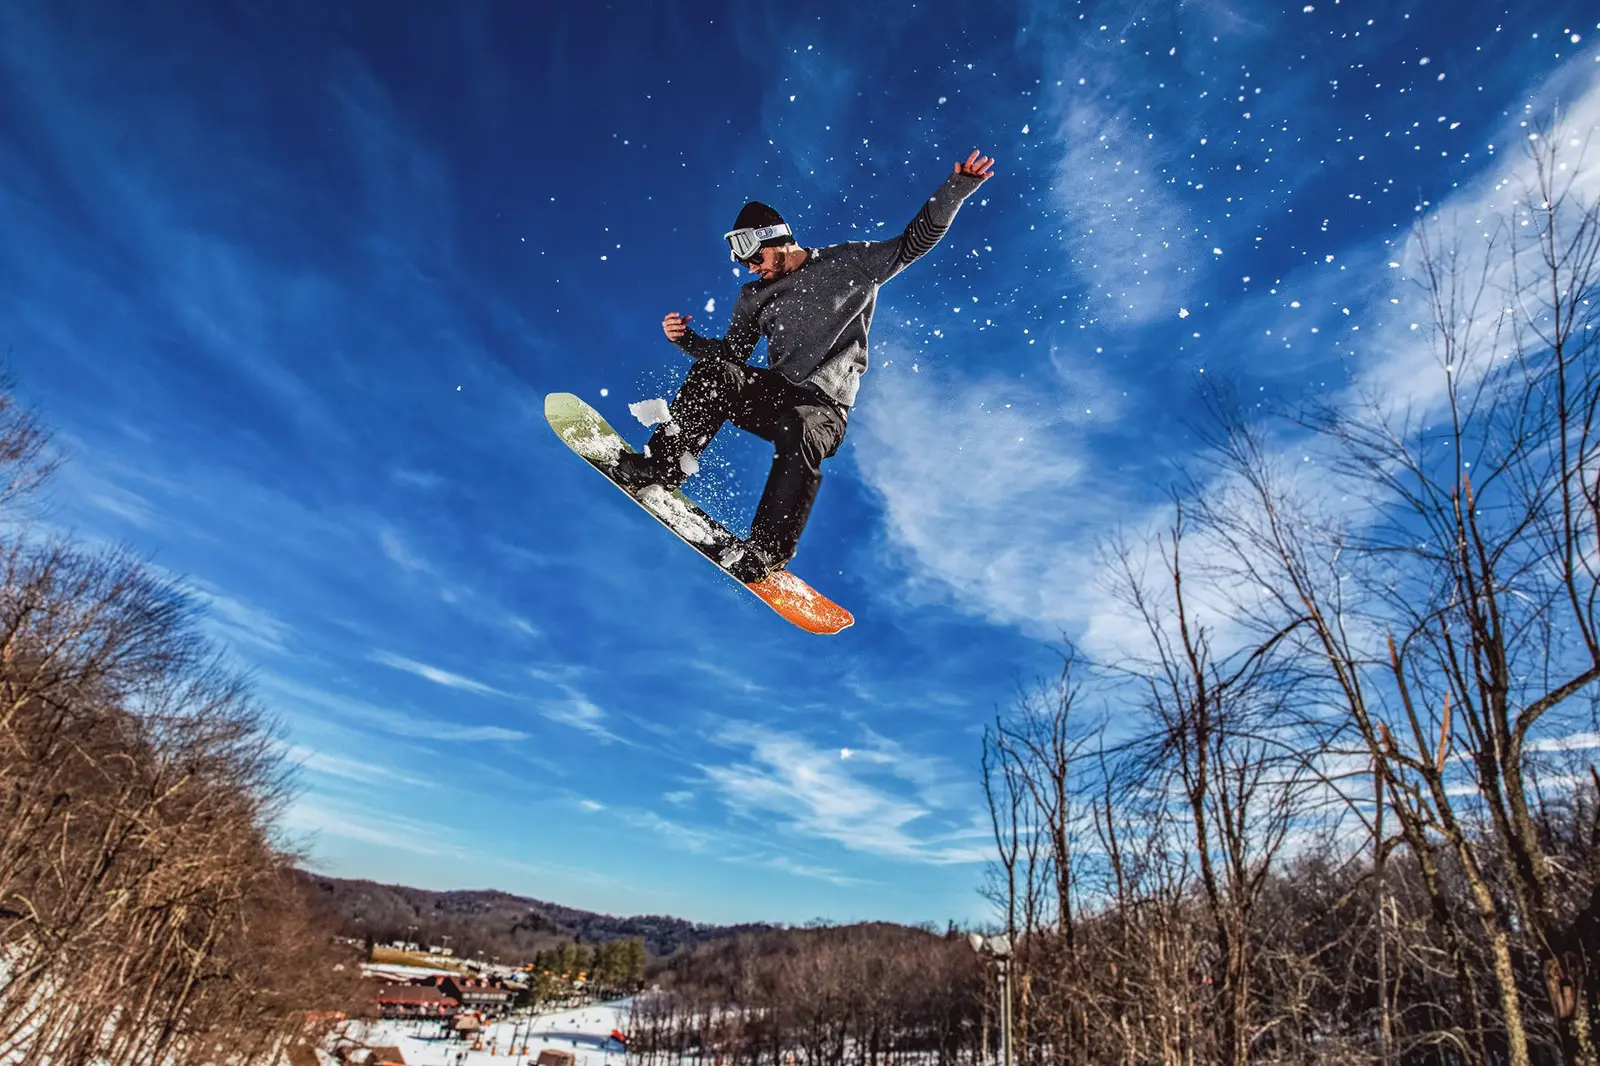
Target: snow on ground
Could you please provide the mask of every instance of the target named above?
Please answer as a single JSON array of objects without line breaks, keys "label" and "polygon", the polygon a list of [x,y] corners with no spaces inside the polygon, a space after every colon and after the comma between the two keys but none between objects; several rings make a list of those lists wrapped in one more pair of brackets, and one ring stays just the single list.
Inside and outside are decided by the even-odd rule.
[{"label": "snow on ground", "polygon": [[437,968],[395,963],[364,963],[361,967],[364,976],[400,984],[407,983],[431,976],[444,976],[461,977],[460,970]]},{"label": "snow on ground", "polygon": [[[482,1035],[482,1050],[472,1051],[473,1041],[442,1037],[437,1023],[401,1020],[361,1021],[346,1023],[341,1034],[366,1046],[398,1046],[407,1066],[476,1066],[521,1066],[533,1063],[542,1050],[572,1051],[576,1056],[576,1066],[624,1066],[627,1057],[619,1044],[609,1036],[614,1028],[625,1032],[631,999],[540,1015],[512,1017],[488,1025]],[[525,1052],[511,1058],[511,1049],[526,1044]]]}]

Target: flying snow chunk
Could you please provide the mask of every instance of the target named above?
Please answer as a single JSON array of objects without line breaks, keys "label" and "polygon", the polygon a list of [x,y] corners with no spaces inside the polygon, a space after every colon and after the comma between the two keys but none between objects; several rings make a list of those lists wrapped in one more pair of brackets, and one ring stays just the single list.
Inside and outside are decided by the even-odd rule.
[{"label": "flying snow chunk", "polygon": [[678,465],[686,476],[693,476],[698,472],[699,464],[695,456],[685,453],[680,457]]},{"label": "flying snow chunk", "polygon": [[1214,247],[1212,250],[1215,255],[1219,255],[1223,254],[1223,250],[1219,247]]},{"label": "flying snow chunk", "polygon": [[1189,311],[1185,308],[1180,307],[1179,312],[1179,316],[1181,320],[1189,316]]},{"label": "flying snow chunk", "polygon": [[1303,7],[1303,13],[1312,13],[1314,10],[1314,6],[1308,4]]},{"label": "flying snow chunk", "polygon": [[1030,128],[1028,124],[1025,124],[1021,129],[1021,133],[1026,135],[1030,133]]},{"label": "flying snow chunk", "polygon": [[848,759],[852,757],[854,753],[853,749],[847,748],[840,748],[840,759]]},{"label": "flying snow chunk", "polygon": [[711,298],[707,300],[703,310],[707,313],[715,313],[715,298]]},{"label": "flying snow chunk", "polygon": [[947,102],[947,97],[943,96],[938,98],[937,104],[942,105]]},{"label": "flying snow chunk", "polygon": [[659,397],[630,404],[629,409],[636,419],[646,426],[652,426],[659,423],[670,421],[671,417],[667,401]]}]

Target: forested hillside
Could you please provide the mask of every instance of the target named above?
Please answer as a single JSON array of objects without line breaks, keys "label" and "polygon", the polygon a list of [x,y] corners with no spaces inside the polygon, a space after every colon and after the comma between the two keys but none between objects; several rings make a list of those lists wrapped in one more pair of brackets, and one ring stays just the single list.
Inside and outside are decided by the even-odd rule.
[{"label": "forested hillside", "polygon": [[434,891],[302,872],[316,894],[336,917],[342,935],[381,942],[412,940],[425,945],[448,946],[458,955],[511,962],[531,960],[535,953],[573,942],[589,944],[634,938],[642,939],[651,957],[659,958],[708,941],[775,927],[764,925],[716,926],[656,915],[615,917],[494,890]]}]

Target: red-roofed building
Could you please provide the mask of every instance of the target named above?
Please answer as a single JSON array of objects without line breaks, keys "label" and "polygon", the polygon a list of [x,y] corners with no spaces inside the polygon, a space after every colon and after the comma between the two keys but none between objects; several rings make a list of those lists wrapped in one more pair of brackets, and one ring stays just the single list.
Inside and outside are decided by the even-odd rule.
[{"label": "red-roofed building", "polygon": [[442,993],[457,1000],[463,1009],[478,1010],[488,1015],[498,1015],[508,1012],[513,1005],[517,991],[502,984],[475,981],[462,977],[443,977],[437,986]]},{"label": "red-roofed building", "polygon": [[371,997],[377,1004],[380,1016],[386,1018],[440,1018],[452,1016],[461,1005],[460,1000],[438,987],[423,985],[381,985],[373,989]]}]

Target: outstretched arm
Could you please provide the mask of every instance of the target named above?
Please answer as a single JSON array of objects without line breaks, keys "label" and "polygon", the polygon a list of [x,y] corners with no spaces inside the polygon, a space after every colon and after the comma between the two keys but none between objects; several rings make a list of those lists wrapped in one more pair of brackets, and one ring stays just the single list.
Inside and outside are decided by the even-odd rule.
[{"label": "outstretched arm", "polygon": [[962,203],[977,187],[992,176],[993,159],[974,150],[965,161],[956,163],[950,176],[925,203],[901,235],[889,241],[872,242],[867,251],[873,275],[880,285],[932,249],[947,231]]},{"label": "outstretched arm", "polygon": [[734,306],[728,331],[724,338],[706,337],[698,334],[687,325],[692,315],[671,312],[663,319],[662,326],[666,337],[695,359],[714,358],[740,363],[748,362],[760,337],[759,328],[750,313],[745,300],[741,297]]}]

